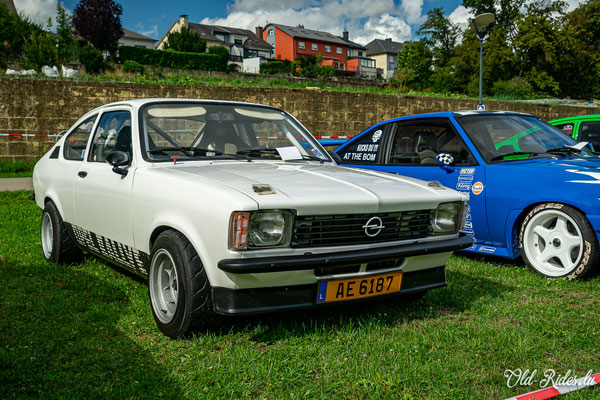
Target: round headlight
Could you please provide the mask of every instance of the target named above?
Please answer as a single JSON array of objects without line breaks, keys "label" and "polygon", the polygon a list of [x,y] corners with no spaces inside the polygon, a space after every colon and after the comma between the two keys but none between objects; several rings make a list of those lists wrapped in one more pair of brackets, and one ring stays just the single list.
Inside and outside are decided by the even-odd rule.
[{"label": "round headlight", "polygon": [[285,244],[287,241],[287,226],[289,226],[289,213],[278,211],[271,211],[267,212],[261,212],[253,213],[250,222],[249,236],[252,247],[258,247],[277,246]]}]

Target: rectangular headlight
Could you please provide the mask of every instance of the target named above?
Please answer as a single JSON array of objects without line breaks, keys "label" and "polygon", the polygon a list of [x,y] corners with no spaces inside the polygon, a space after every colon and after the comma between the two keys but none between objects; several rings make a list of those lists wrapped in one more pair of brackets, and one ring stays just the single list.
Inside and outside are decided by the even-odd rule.
[{"label": "rectangular headlight", "polygon": [[435,211],[434,217],[432,221],[432,229],[434,234],[452,234],[456,233],[463,228],[466,214],[466,202],[450,202],[440,204]]},{"label": "rectangular headlight", "polygon": [[267,211],[243,212],[234,212],[231,217],[230,226],[229,247],[233,250],[241,250],[272,247],[282,247],[289,246],[291,239],[291,231],[293,220],[293,215],[291,211],[287,210],[269,210]]}]

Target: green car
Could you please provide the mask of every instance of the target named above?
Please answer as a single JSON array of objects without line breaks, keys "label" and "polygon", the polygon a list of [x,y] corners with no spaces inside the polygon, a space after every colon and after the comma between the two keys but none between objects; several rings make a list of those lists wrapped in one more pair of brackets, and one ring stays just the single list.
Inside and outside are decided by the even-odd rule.
[{"label": "green car", "polygon": [[600,150],[600,114],[588,115],[576,116],[558,119],[548,122],[578,142],[589,142],[595,152]]}]

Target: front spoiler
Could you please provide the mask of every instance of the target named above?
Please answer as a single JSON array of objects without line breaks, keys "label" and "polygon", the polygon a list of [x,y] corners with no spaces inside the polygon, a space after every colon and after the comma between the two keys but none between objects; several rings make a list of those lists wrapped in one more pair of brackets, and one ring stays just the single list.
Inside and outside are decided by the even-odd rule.
[{"label": "front spoiler", "polygon": [[310,270],[319,267],[332,267],[353,264],[358,264],[382,261],[392,258],[400,258],[448,252],[464,249],[473,245],[473,239],[461,233],[458,238],[438,241],[431,241],[406,245],[400,245],[359,250],[314,254],[309,251],[302,255],[294,256],[225,259],[218,262],[218,268],[228,273],[245,274],[267,273],[287,271]]}]

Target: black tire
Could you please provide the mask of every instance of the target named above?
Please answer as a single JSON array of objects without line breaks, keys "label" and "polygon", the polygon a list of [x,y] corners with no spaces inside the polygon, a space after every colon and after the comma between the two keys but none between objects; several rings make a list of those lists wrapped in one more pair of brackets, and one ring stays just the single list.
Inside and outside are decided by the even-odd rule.
[{"label": "black tire", "polygon": [[596,234],[585,215],[572,207],[559,203],[545,203],[537,206],[528,213],[522,222],[519,233],[519,243],[523,258],[531,270],[548,278],[559,278],[578,279],[587,277],[597,272],[600,250]]},{"label": "black tire", "polygon": [[[202,331],[216,327],[220,318],[215,314],[213,308],[211,287],[203,265],[193,246],[185,236],[179,232],[172,230],[168,230],[161,233],[156,240],[152,248],[150,268],[148,282],[148,289],[152,312],[158,328],[168,337],[175,338],[187,336],[193,332]],[[175,271],[175,279],[172,278]]]},{"label": "black tire", "polygon": [[69,264],[78,263],[83,259],[82,251],[71,236],[56,206],[52,201],[48,201],[43,209],[40,230],[40,234],[42,245],[42,252],[46,260],[59,264]]}]

